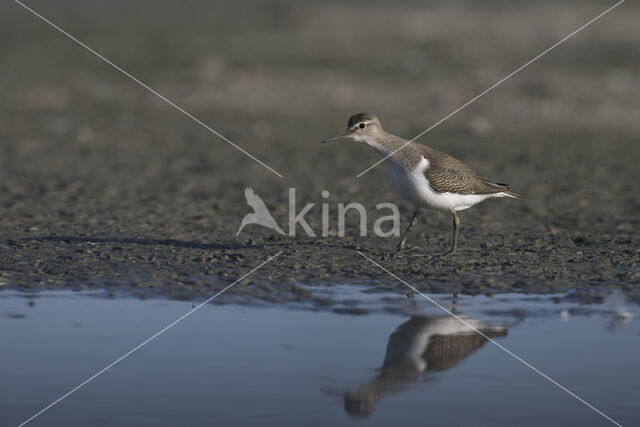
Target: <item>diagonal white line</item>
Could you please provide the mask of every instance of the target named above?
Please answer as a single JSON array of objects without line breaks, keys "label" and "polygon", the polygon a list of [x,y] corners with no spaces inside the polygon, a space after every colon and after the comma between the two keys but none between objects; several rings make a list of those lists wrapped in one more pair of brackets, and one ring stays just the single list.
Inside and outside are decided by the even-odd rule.
[{"label": "diagonal white line", "polygon": [[621,0],[609,8],[574,31],[539,54],[509,74],[498,81],[488,88],[453,111],[438,121],[409,141],[374,164],[357,175],[358,178],[413,142],[457,113],[504,82],[564,42],[594,22],[599,19],[624,2],[626,0]]},{"label": "diagonal white line", "polygon": [[266,168],[281,178],[284,176],[269,166],[224,136],[196,117],[143,82],[90,47],[52,22],[18,0],[12,0],[21,6],[81,46],[123,74],[179,111],[235,148]]},{"label": "diagonal white line", "polygon": [[359,251],[356,250],[357,253],[387,273],[414,291],[419,294],[445,312],[461,322],[484,338],[491,342],[511,356],[564,391],[584,404],[617,426],[621,427],[623,426],[568,389],[521,358],[479,330],[474,327],[465,320],[450,311],[436,301],[424,294],[414,287],[402,279]]},{"label": "diagonal white line", "polygon": [[238,279],[179,318],[138,345],[87,379],[38,412],[28,419],[21,423],[18,427],[22,427],[76,391],[124,359],[129,356],[154,339],[187,317],[239,282],[281,254],[284,251],[280,251]]}]

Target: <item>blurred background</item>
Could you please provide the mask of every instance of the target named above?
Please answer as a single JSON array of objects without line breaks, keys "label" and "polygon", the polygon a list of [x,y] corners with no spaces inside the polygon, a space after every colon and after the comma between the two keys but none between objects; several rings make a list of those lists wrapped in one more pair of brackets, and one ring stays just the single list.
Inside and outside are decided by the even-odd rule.
[{"label": "blurred background", "polygon": [[[30,1],[28,5],[285,176],[281,179],[11,1],[0,4],[0,94],[0,245],[3,282],[27,287],[35,283],[81,283],[85,278],[181,274],[181,281],[198,275],[232,275],[225,262],[250,264],[266,253],[214,246],[219,241],[251,245],[272,241],[274,245],[293,243],[257,228],[238,240],[233,236],[247,208],[242,189],[251,185],[285,225],[288,187],[297,187],[300,203],[321,202],[320,190],[329,190],[331,203],[358,201],[375,210],[376,203],[396,202],[408,216],[410,208],[392,193],[383,164],[357,179],[356,175],[380,159],[377,153],[361,144],[321,145],[319,141],[344,129],[348,116],[361,111],[377,114],[386,130],[410,139],[615,3],[606,1],[368,1],[364,2],[270,1]],[[640,103],[640,34],[637,3],[628,1],[421,138],[419,142],[454,155],[490,179],[510,183],[514,191],[528,195],[526,204],[510,201],[481,205],[463,216],[462,240],[470,248],[502,246],[501,252],[544,265],[529,275],[507,258],[487,268],[504,275],[504,287],[543,280],[568,286],[605,282],[628,288],[638,282],[640,185],[639,157]],[[434,213],[422,225],[413,242],[440,253],[449,240],[449,217]],[[296,258],[280,280],[307,277]],[[375,238],[364,243],[353,236],[351,240],[383,250],[395,243]],[[364,273],[353,266],[328,272],[338,277]],[[319,231],[319,208],[307,219]],[[407,272],[421,276],[420,267],[400,263]],[[99,249],[83,247],[93,239],[105,239]],[[333,257],[342,243],[323,249]],[[321,277],[322,259],[310,276]],[[202,255],[206,243],[214,258]],[[581,271],[566,265],[586,263]],[[140,239],[133,246],[125,239]]]}]

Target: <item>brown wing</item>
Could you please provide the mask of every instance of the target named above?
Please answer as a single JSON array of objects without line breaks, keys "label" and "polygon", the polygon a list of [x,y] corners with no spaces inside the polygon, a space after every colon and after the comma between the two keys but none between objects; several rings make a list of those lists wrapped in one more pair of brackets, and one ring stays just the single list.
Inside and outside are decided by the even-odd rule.
[{"label": "brown wing", "polygon": [[425,172],[425,175],[431,187],[438,192],[448,192],[462,194],[489,194],[507,191],[510,187],[506,184],[501,184],[492,182],[479,176],[476,172],[460,161],[446,154],[421,145],[425,156],[429,159],[429,166]]},{"label": "brown wing", "polygon": [[442,371],[451,368],[480,348],[488,341],[486,337],[494,338],[507,335],[507,329],[505,329],[487,330],[482,331],[485,336],[475,333],[454,335],[435,335],[431,339],[423,357],[427,362],[427,371]]}]

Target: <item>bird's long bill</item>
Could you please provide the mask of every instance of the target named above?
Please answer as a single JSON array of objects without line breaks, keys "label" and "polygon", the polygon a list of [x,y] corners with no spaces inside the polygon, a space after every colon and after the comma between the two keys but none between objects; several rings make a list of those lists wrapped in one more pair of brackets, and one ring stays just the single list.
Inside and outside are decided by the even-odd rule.
[{"label": "bird's long bill", "polygon": [[350,132],[349,130],[345,130],[345,131],[340,133],[340,134],[333,136],[322,141],[322,143],[328,143],[332,142],[349,138]]}]

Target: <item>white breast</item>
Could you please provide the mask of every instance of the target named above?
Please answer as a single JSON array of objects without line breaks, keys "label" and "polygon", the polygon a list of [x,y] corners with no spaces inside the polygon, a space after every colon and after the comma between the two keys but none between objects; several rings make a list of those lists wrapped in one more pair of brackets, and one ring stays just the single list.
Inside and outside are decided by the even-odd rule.
[{"label": "white breast", "polygon": [[388,167],[389,179],[392,187],[396,193],[406,200],[418,207],[424,206],[442,210],[453,210],[458,211],[466,209],[488,198],[495,197],[503,197],[504,193],[476,195],[474,194],[467,195],[452,193],[440,193],[433,190],[429,184],[424,172],[429,166],[429,162],[423,156],[421,160],[413,170],[409,171],[390,158],[386,160]]}]

